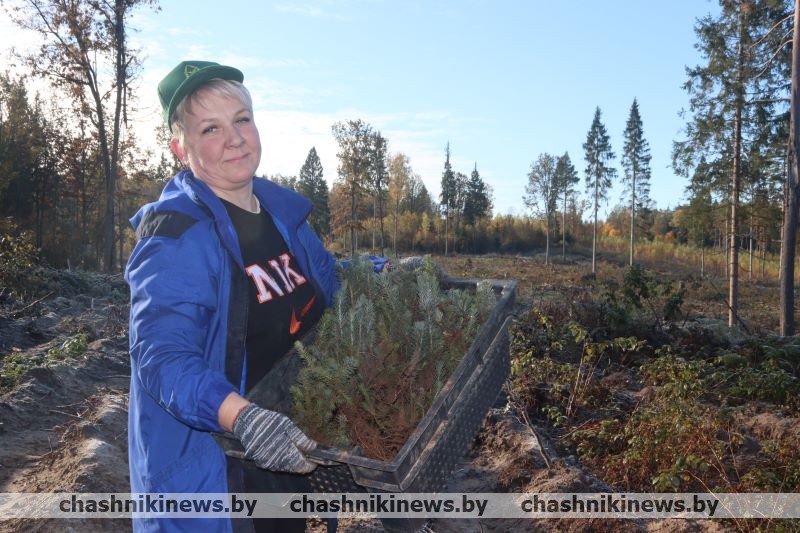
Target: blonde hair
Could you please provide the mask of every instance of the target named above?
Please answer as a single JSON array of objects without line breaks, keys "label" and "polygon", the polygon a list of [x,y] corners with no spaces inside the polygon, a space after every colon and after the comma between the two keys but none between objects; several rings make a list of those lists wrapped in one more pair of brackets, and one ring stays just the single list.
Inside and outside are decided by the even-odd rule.
[{"label": "blonde hair", "polygon": [[252,98],[246,87],[240,82],[233,80],[226,80],[214,78],[197,89],[183,99],[176,107],[172,117],[171,126],[172,133],[182,147],[184,146],[185,132],[185,118],[187,114],[192,114],[192,108],[199,98],[201,92],[207,92],[216,96],[236,99],[243,104],[252,112],[253,108],[252,103]]}]

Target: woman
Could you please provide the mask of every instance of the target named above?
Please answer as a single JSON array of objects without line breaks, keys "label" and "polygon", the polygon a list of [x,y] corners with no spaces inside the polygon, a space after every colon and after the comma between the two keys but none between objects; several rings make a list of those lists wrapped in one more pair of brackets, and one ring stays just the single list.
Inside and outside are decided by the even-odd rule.
[{"label": "woman", "polygon": [[[262,154],[259,136],[253,117],[253,107],[240,70],[210,62],[184,61],[161,81],[158,90],[166,121],[174,135],[170,147],[186,168],[170,179],[158,201],[144,206],[132,220],[138,240],[125,271],[131,290],[130,343],[132,370],[129,415],[129,466],[133,493],[311,492],[295,482],[315,467],[302,454],[317,446],[285,416],[249,403],[243,396],[318,319],[338,288],[333,259],[306,222],[312,204],[300,195],[262,179],[253,179]],[[138,519],[133,522],[135,531],[216,531],[251,530],[250,521]],[[230,431],[242,444],[248,456],[261,470],[226,456],[211,434]]]}]

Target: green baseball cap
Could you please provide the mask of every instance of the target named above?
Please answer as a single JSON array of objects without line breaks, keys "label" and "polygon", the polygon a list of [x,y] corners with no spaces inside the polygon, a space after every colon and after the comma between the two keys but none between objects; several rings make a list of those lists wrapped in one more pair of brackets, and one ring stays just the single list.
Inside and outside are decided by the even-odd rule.
[{"label": "green baseball cap", "polygon": [[167,125],[171,128],[171,118],[178,104],[187,96],[204,84],[213,79],[217,78],[227,80],[242,82],[244,77],[242,72],[235,68],[208,61],[182,61],[158,84],[158,93]]}]

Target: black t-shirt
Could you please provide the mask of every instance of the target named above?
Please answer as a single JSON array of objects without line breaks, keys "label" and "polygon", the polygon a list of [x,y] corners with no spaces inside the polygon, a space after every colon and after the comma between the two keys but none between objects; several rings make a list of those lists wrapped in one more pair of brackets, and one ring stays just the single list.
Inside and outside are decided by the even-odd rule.
[{"label": "black t-shirt", "polygon": [[222,199],[237,233],[245,269],[248,276],[249,307],[246,339],[247,365],[246,392],[263,378],[281,356],[319,320],[323,309],[322,295],[317,294],[308,275],[302,272],[296,260],[277,228],[271,216],[262,208],[259,214],[242,209]]}]

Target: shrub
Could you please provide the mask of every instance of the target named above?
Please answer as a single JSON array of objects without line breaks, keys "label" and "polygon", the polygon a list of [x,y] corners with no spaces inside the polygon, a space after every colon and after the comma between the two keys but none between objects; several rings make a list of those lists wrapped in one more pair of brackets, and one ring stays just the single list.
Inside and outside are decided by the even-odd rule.
[{"label": "shrub", "polygon": [[10,219],[0,219],[0,289],[6,289],[19,297],[23,297],[31,293],[32,269],[38,261],[38,251],[29,232],[23,231]]},{"label": "shrub", "polygon": [[696,361],[687,361],[670,353],[666,353],[641,367],[642,380],[657,386],[656,397],[651,403],[639,405],[626,421],[616,419],[599,423],[573,433],[570,440],[582,458],[604,472],[609,482],[633,491],[652,490],[657,492],[703,490],[715,484],[728,482],[724,468],[719,459],[725,455],[727,443],[716,438],[727,427],[718,409],[704,405],[697,401],[703,390],[704,363]]},{"label": "shrub", "polygon": [[685,284],[663,281],[639,265],[634,263],[625,271],[621,285],[612,279],[604,282],[603,304],[606,309],[605,317],[608,323],[618,331],[633,325],[663,331],[683,316],[682,308],[686,291]]}]

